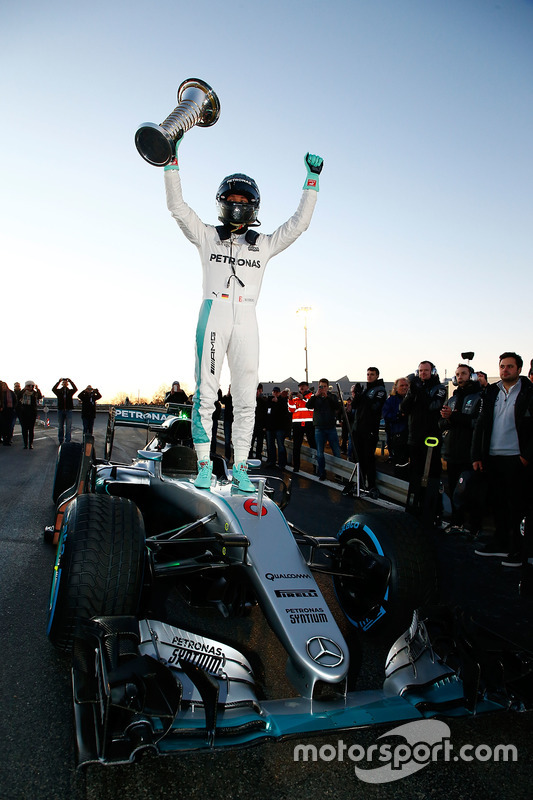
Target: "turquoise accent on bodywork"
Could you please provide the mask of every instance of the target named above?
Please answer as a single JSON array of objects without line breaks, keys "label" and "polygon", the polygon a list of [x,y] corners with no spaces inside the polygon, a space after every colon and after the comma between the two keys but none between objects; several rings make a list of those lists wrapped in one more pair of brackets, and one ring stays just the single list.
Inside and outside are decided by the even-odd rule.
[{"label": "turquoise accent on bodywork", "polygon": [[66,538],[67,538],[66,527],[66,523],[64,519],[62,526],[57,547],[56,558],[52,580],[49,608],[46,634],[49,635],[54,617],[57,599],[60,581],[62,572],[61,567],[61,559],[64,551]]},{"label": "turquoise accent on bodywork", "polygon": [[195,364],[196,388],[193,399],[192,430],[192,436],[194,444],[206,443],[210,442],[210,437],[201,424],[200,409],[201,381],[201,368],[203,353],[205,334],[213,300],[203,300],[199,315],[196,332],[196,359]]},{"label": "turquoise accent on bodywork", "polygon": [[[385,697],[381,691],[369,691],[349,692],[345,698],[324,702],[307,700],[298,697],[261,703],[261,716],[246,708],[235,710],[235,718],[231,720],[224,719],[224,733],[215,737],[212,745],[205,742],[205,719],[201,716],[194,721],[190,716],[182,725],[179,713],[172,726],[173,736],[165,737],[158,742],[157,749],[162,754],[183,751],[198,750],[229,749],[263,741],[276,741],[313,734],[338,734],[349,731],[353,735],[356,728],[435,718],[440,714],[437,708],[424,711],[416,707],[416,703],[425,702],[429,691],[417,686],[421,691],[410,696],[397,696]],[[461,680],[455,679],[430,688],[429,694],[436,703],[441,702],[446,710],[446,714],[455,718],[472,716],[462,702],[464,691]],[[484,699],[478,705],[476,713],[500,711],[506,708],[500,702]],[[301,760],[305,761],[306,744],[301,746]]]}]

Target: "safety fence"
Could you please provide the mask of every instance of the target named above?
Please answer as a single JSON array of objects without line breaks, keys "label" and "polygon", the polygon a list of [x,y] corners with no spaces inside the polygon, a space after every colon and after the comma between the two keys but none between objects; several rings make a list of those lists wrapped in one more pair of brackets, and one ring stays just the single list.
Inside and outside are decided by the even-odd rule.
[{"label": "safety fence", "polygon": [[[379,464],[376,479],[376,485],[382,497],[394,503],[405,505],[407,500],[408,486],[407,481],[399,479],[384,472],[379,471]],[[332,475],[334,483],[338,483],[341,490],[350,481],[357,483],[357,474],[354,474],[354,462],[325,453],[326,470]],[[300,452],[300,461],[312,467],[317,466],[316,450],[303,445]],[[291,440],[285,438],[285,447],[287,451],[287,463],[292,466],[293,444]],[[223,423],[219,423],[217,435],[217,443],[224,445]],[[383,449],[380,442],[377,446],[383,456]],[[266,446],[263,450],[263,456],[267,459]]]}]

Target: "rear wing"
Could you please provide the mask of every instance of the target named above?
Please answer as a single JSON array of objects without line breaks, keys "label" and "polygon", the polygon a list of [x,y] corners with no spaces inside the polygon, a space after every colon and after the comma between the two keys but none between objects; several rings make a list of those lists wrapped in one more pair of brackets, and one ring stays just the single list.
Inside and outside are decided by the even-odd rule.
[{"label": "rear wing", "polygon": [[127,427],[149,429],[162,425],[169,416],[190,422],[192,413],[192,406],[184,404],[168,404],[164,407],[140,406],[112,407],[109,411],[105,442],[105,459],[110,460],[113,444],[115,427]]}]

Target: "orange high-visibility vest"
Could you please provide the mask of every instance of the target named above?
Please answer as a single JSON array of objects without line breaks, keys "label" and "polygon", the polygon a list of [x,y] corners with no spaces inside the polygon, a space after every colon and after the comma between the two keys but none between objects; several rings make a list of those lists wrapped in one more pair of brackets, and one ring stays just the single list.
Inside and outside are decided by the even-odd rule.
[{"label": "orange high-visibility vest", "polygon": [[313,395],[310,391],[303,400],[300,396],[294,397],[288,401],[288,409],[292,414],[292,420],[293,424],[299,424],[304,425],[309,422],[313,422],[313,409],[307,409],[307,400]]}]

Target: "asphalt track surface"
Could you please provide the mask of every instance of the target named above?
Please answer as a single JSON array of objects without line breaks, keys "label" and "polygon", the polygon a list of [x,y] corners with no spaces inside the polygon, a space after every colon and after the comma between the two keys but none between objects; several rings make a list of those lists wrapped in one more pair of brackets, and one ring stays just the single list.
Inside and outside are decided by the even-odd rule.
[{"label": "asphalt track surface", "polygon": [[[394,726],[369,728],[331,736],[263,744],[243,751],[144,759],[130,766],[76,768],[68,659],[53,650],[44,633],[54,550],[41,539],[43,526],[53,521],[54,508],[51,497],[57,447],[56,428],[37,428],[34,451],[23,450],[19,427],[12,448],[0,447],[0,537],[3,557],[0,563],[0,604],[3,626],[0,660],[0,800],[107,800],[123,796],[129,800],[164,799],[229,798],[248,800],[311,800],[318,798],[421,800],[448,798],[478,800],[530,798],[533,773],[532,712],[495,714],[449,721],[454,752],[463,746],[513,744],[519,752],[517,762],[442,760],[430,763],[417,773],[388,784],[369,784],[356,777],[352,761],[294,762],[294,744],[307,742],[319,747],[360,744],[366,749]],[[519,597],[517,570],[503,569],[495,560],[474,558],[472,544],[438,534],[436,538],[443,599],[474,611],[479,619],[523,646],[532,648],[533,600]],[[294,479],[292,501],[286,511],[287,518],[308,533],[334,533],[345,519],[365,505],[301,475]],[[285,656],[257,609],[245,620],[210,619],[215,635],[233,640],[242,636],[248,648],[260,643],[265,679],[273,696],[285,696],[290,690],[284,675]],[[391,641],[364,639],[359,689],[380,688],[385,656]],[[144,432],[122,429],[116,433],[114,460],[128,459],[145,442]],[[99,414],[95,432],[97,455],[102,455],[105,418]],[[170,593],[164,600],[170,617],[177,612],[179,600]],[[81,441],[81,430],[75,426],[73,438]],[[327,596],[330,588],[321,584]]]}]

